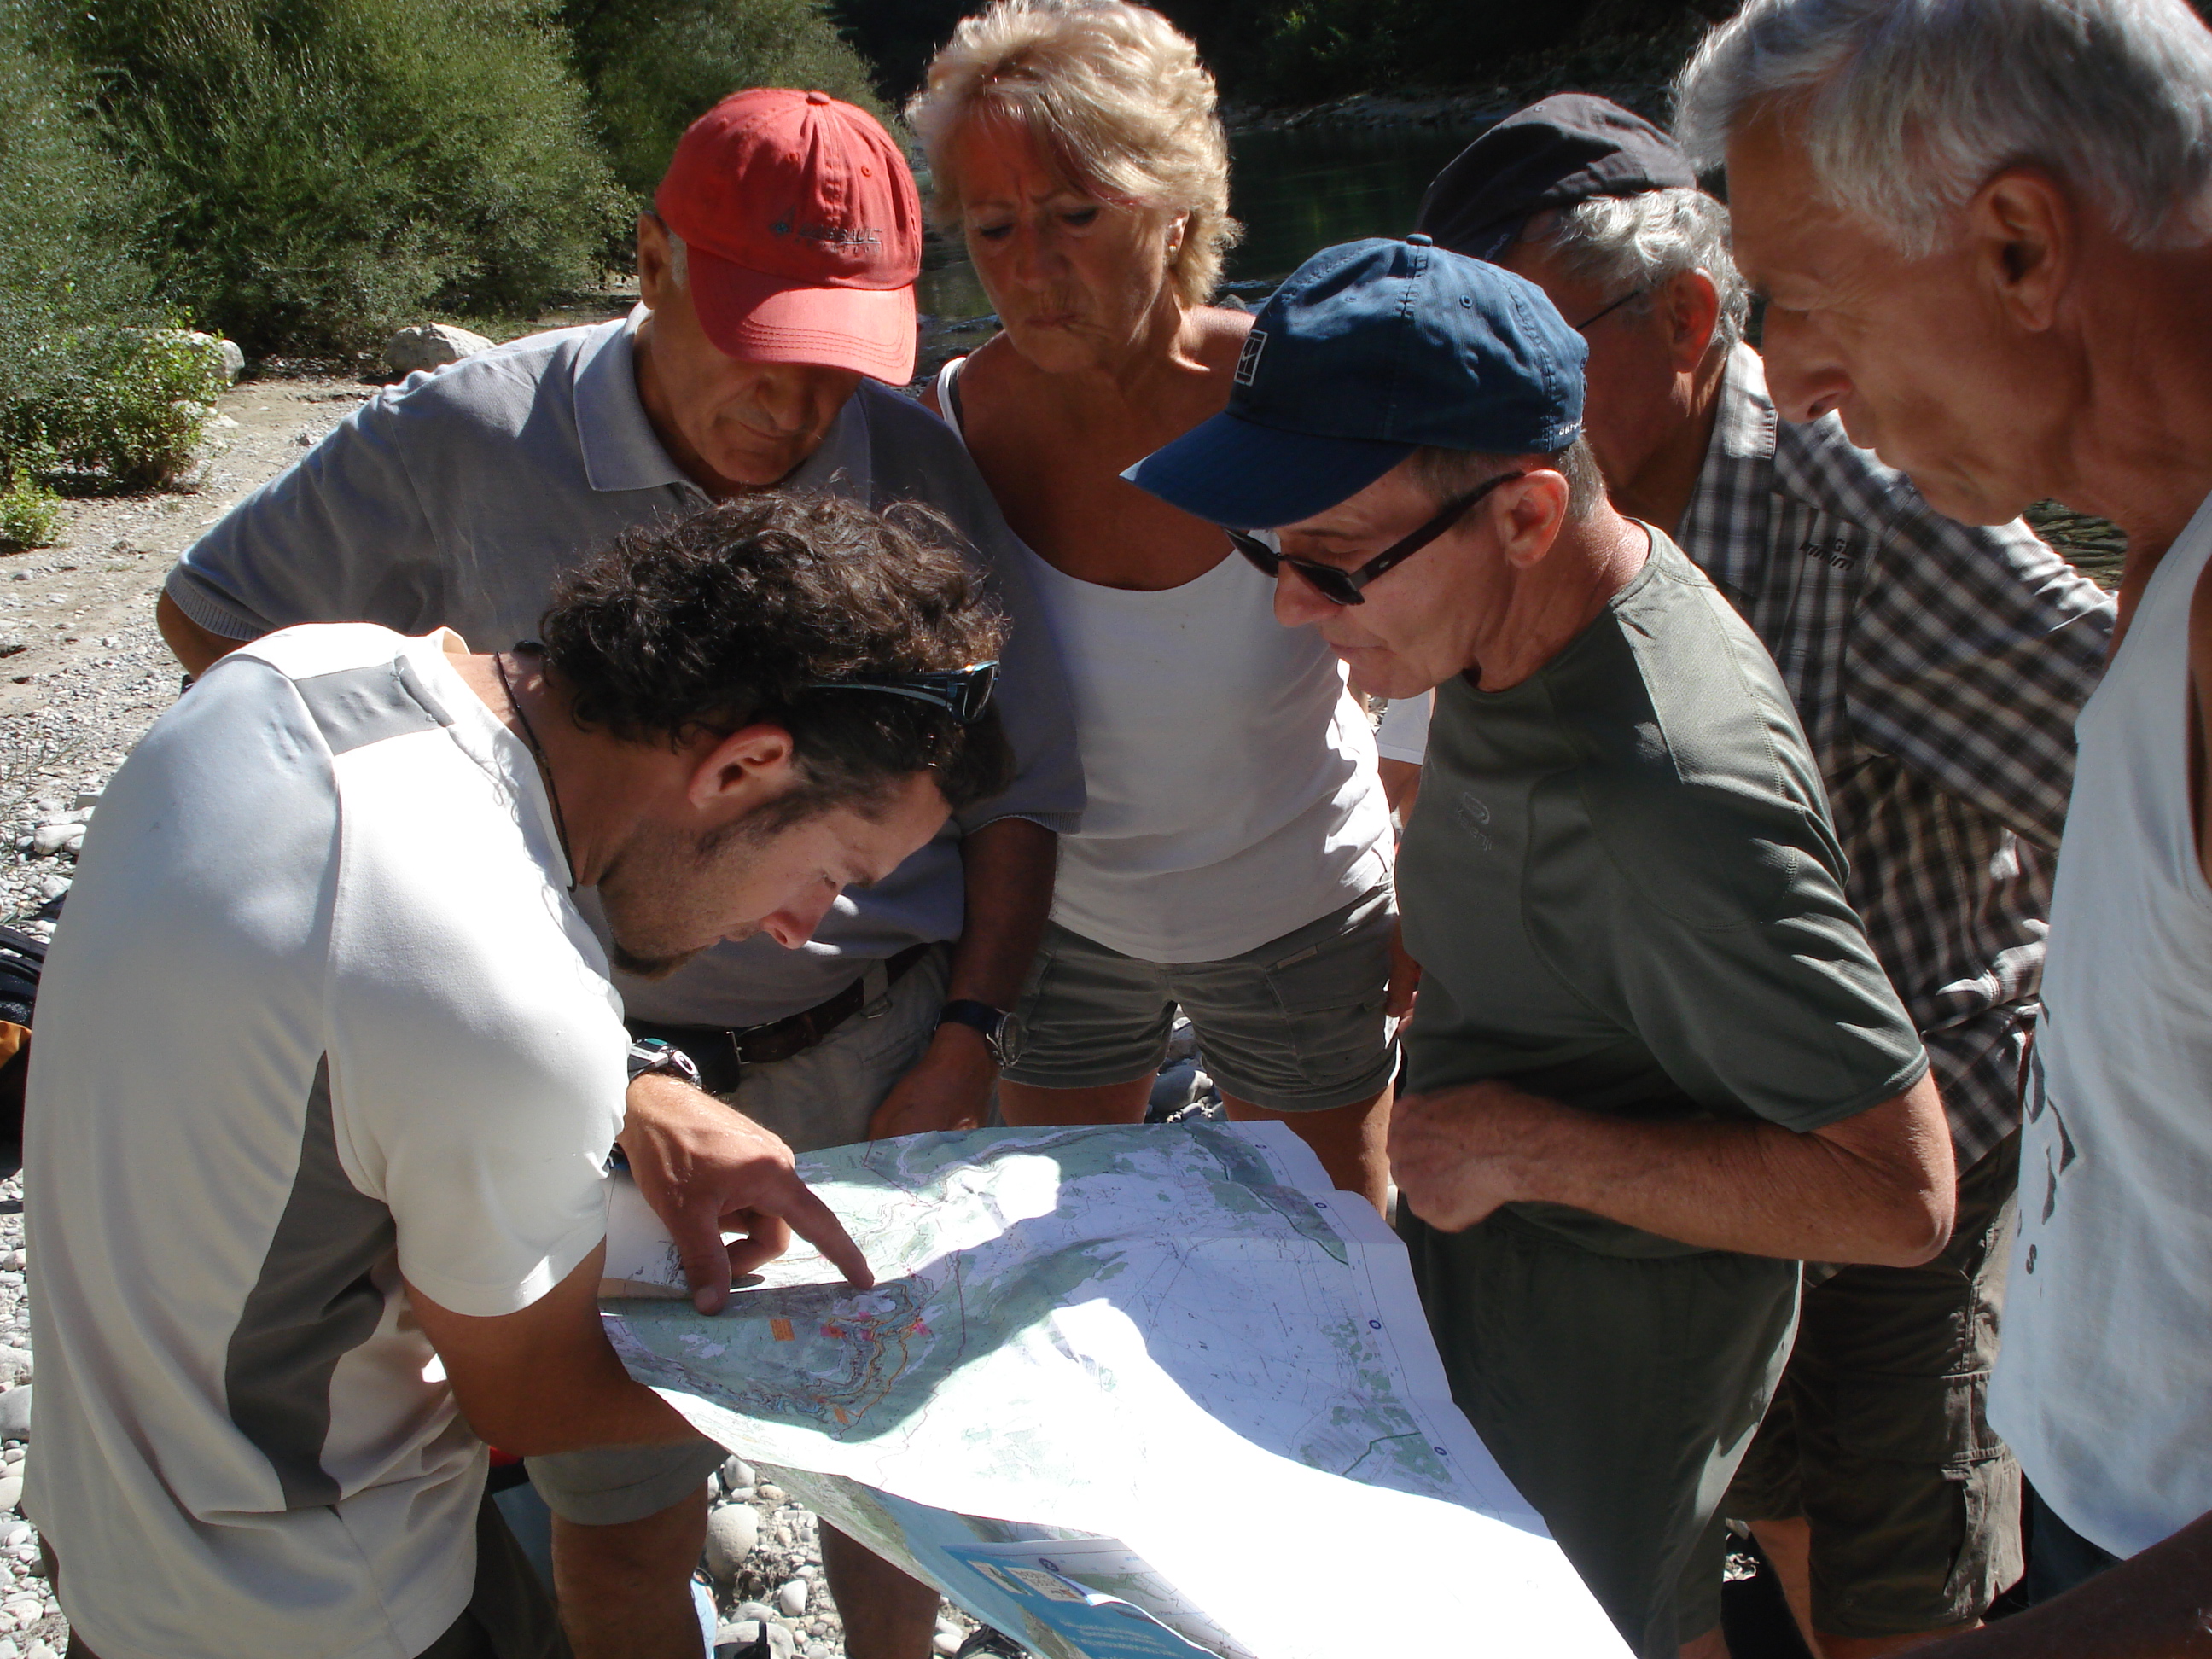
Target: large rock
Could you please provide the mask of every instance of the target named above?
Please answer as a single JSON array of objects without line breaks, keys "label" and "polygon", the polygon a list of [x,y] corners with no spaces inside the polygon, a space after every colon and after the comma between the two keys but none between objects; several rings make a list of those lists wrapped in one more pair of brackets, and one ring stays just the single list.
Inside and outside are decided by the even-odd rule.
[{"label": "large rock", "polygon": [[432,323],[400,330],[387,341],[385,350],[386,362],[394,373],[404,374],[434,368],[492,348],[492,340],[447,324]]},{"label": "large rock", "polygon": [[245,362],[244,353],[235,342],[198,331],[189,331],[189,337],[194,343],[210,354],[220,365],[227,384],[235,384],[242,374]]},{"label": "large rock", "polygon": [[720,1584],[732,1582],[758,1542],[758,1519],[756,1512],[748,1504],[734,1503],[715,1509],[709,1516],[705,1550],[708,1574]]},{"label": "large rock", "polygon": [[30,1437],[33,1404],[33,1389],[28,1384],[0,1393],[0,1440],[28,1440]]}]

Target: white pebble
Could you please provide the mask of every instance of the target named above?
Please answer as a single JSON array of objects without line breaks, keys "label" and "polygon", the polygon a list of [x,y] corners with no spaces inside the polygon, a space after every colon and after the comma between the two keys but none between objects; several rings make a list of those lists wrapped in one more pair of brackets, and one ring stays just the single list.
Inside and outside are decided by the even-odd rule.
[{"label": "white pebble", "polygon": [[780,1504],[786,1501],[787,1495],[781,1488],[769,1484],[762,1484],[756,1486],[756,1496],[762,1502]]},{"label": "white pebble", "polygon": [[24,1482],[19,1475],[0,1476],[0,1512],[13,1511],[21,1502]]},{"label": "white pebble", "polygon": [[782,1585],[776,1592],[776,1607],[785,1617],[796,1618],[805,1613],[809,1596],[809,1586],[804,1578],[793,1578]]},{"label": "white pebble", "polygon": [[757,1477],[752,1467],[741,1457],[732,1455],[723,1462],[720,1472],[723,1483],[726,1489],[734,1490],[740,1487],[750,1487],[757,1484]]}]

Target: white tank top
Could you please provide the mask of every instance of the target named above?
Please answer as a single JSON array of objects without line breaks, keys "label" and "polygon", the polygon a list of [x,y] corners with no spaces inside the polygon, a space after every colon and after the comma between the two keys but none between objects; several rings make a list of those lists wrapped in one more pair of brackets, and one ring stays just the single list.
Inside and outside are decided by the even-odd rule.
[{"label": "white tank top", "polygon": [[2021,1167],[2020,1212],[1990,1415],[2041,1496],[2078,1533],[2117,1556],[2132,1556],[2212,1509],[2212,898],[2197,854],[2191,808],[2188,627],[2192,598],[2212,549],[2212,499],[2209,499],[2153,574],[2112,668],[2076,721],[2079,763],[2057,873],[2040,1023],[2030,1071]]},{"label": "white tank top", "polygon": [[[1389,829],[1370,721],[1346,690],[1344,669],[1311,629],[1286,629],[1273,620],[1273,584],[1233,552],[1197,579],[1167,591],[1121,590],[1073,578],[1029,551],[1036,591],[1060,651],[1073,702],[1089,799],[1079,833],[1063,837],[1052,918],[1066,927],[1121,953],[1158,963],[1213,961],[1245,952],[1342,907],[1389,878]],[[954,362],[939,374],[939,410],[957,433]]]}]

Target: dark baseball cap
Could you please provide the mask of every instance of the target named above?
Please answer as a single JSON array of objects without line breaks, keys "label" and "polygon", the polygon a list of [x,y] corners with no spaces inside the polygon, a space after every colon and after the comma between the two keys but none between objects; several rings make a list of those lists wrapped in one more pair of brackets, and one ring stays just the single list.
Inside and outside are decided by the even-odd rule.
[{"label": "dark baseball cap", "polygon": [[1356,495],[1422,446],[1502,454],[1558,453],[1581,434],[1585,345],[1538,287],[1498,267],[1444,251],[1419,234],[1401,240],[1370,239],[1327,249],[1311,258],[1278,289],[1256,318],[1237,366],[1226,409],[1123,473],[1140,488],[1203,520],[1245,529],[1297,522]]},{"label": "dark baseball cap", "polygon": [[1443,247],[1481,260],[1502,258],[1534,213],[1598,197],[1628,197],[1669,187],[1696,187],[1696,173],[1684,152],[1662,131],[1615,102],[1589,94],[1560,93],[1504,118],[1474,140],[1431,183],[1417,215],[1415,228]]}]

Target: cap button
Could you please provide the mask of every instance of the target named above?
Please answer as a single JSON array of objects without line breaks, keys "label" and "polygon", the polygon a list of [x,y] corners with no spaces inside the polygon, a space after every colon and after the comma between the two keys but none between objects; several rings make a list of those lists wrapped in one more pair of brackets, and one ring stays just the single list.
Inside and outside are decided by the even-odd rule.
[{"label": "cap button", "polygon": [[1404,239],[1408,246],[1426,247],[1435,246],[1432,238],[1424,234],[1416,233],[1408,235]]},{"label": "cap button", "polygon": [[810,90],[805,94],[806,102],[814,105],[826,105],[833,100],[830,94],[819,90]]}]

